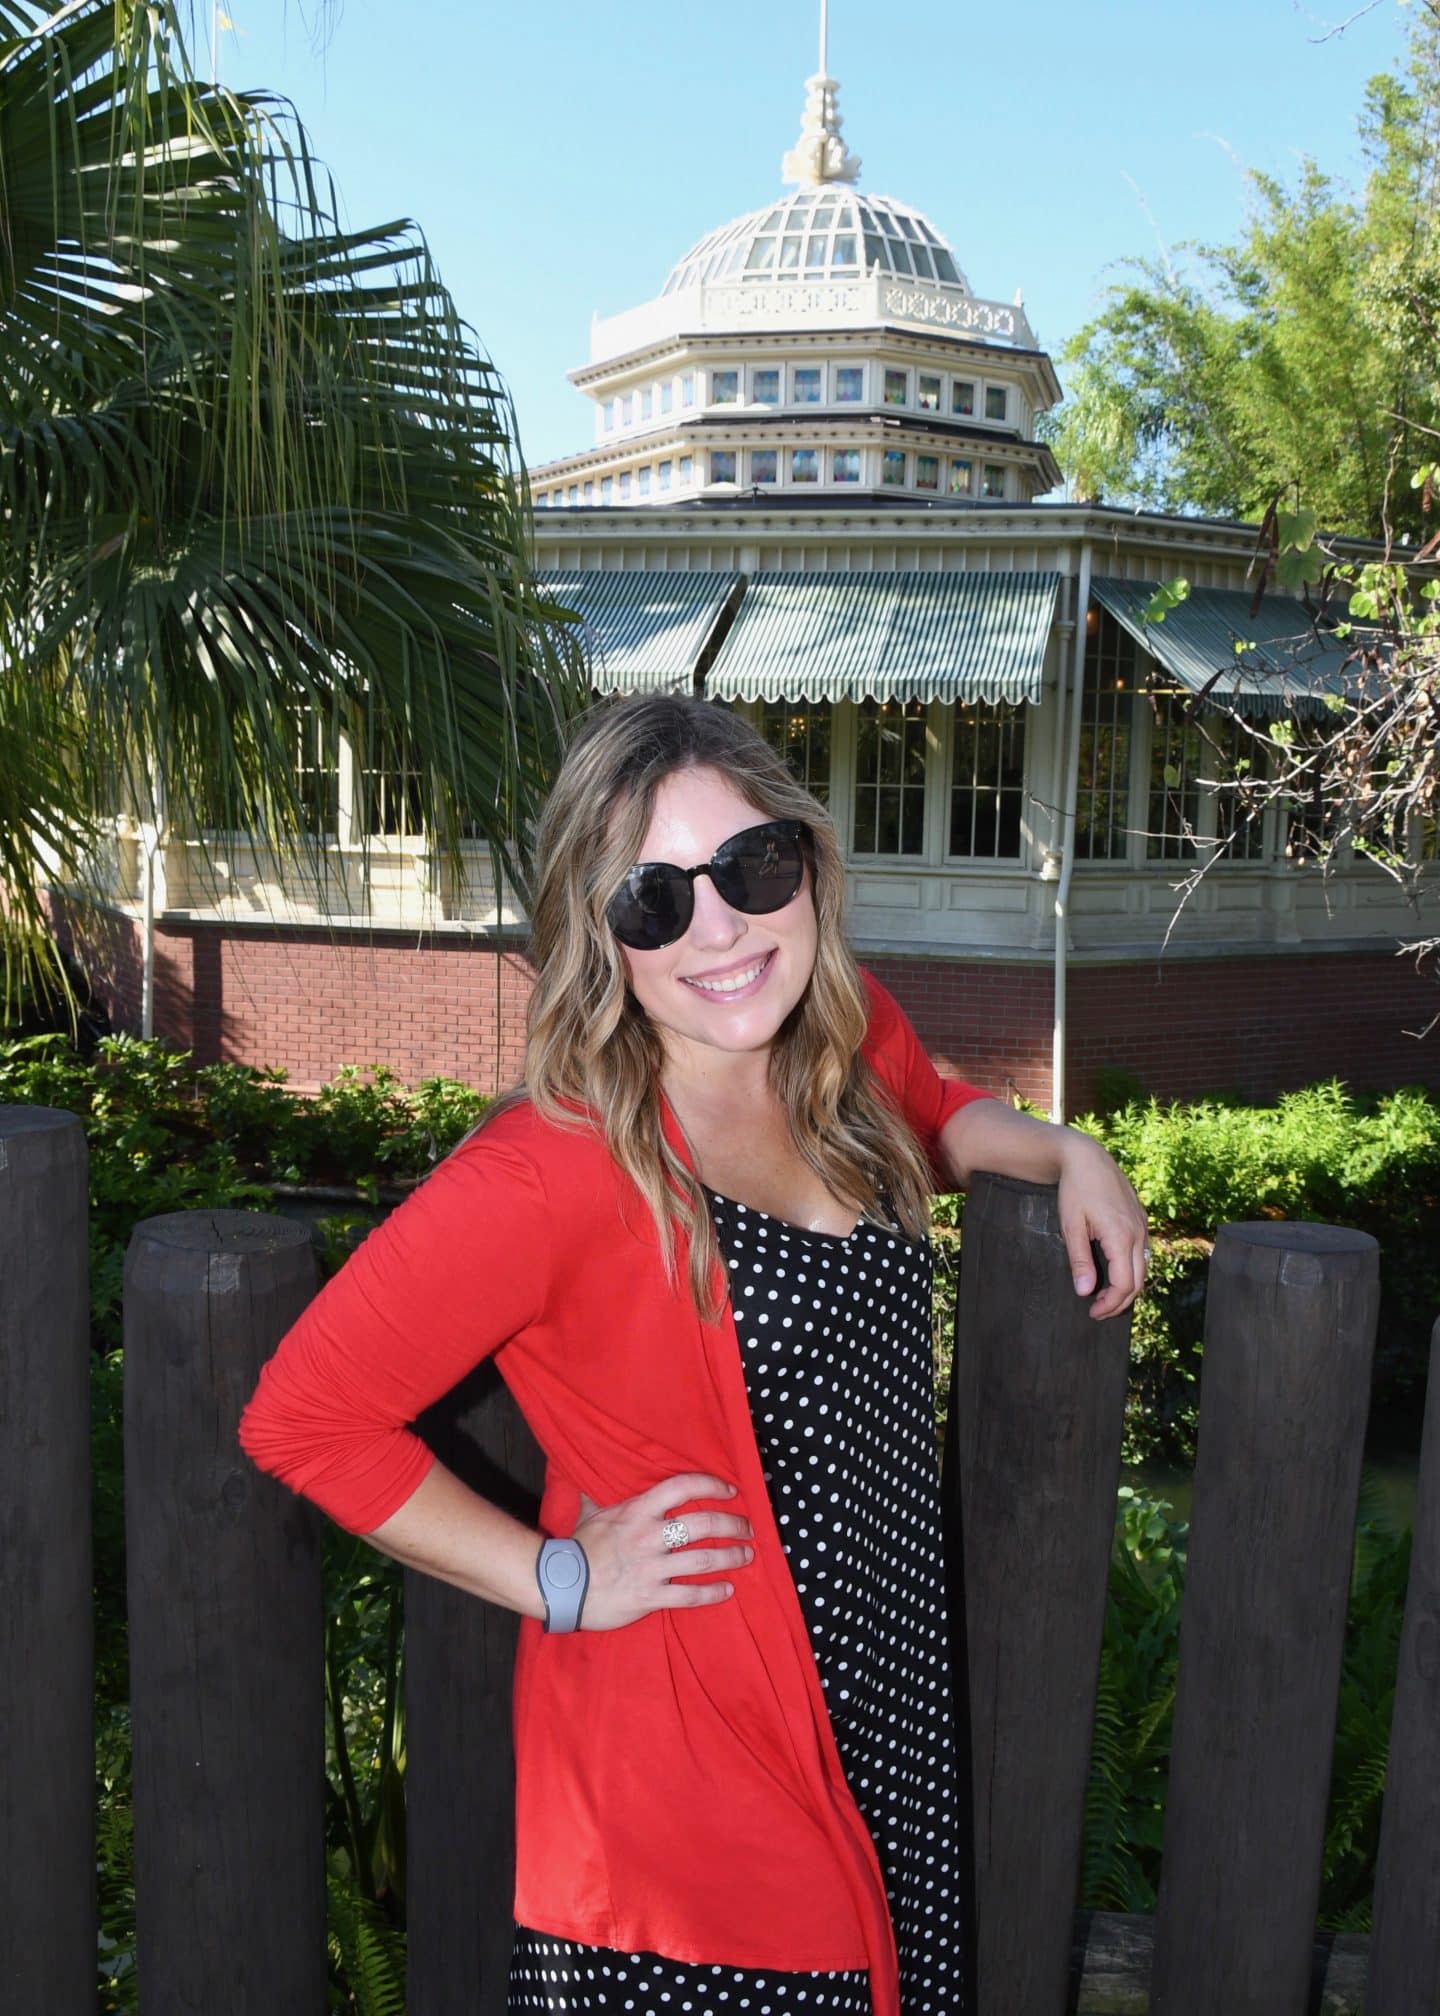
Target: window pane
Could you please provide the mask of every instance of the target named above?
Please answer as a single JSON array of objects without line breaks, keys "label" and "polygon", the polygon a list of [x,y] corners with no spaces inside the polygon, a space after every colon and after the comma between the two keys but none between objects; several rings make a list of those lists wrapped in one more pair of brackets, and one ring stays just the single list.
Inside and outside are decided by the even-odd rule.
[{"label": "window pane", "polygon": [[622,502],[630,499],[632,488],[632,477],[629,472],[625,472],[620,475],[619,482],[619,496]]},{"label": "window pane", "polygon": [[907,402],[907,371],[887,368],[884,374],[884,403],[897,406],[904,406]]},{"label": "window pane", "polygon": [[778,478],[778,458],[776,450],[756,450],[751,452],[750,461],[751,482],[759,484],[774,484]]},{"label": "window pane", "polygon": [[863,367],[843,366],[837,368],[835,376],[835,398],[838,403],[857,403],[863,400],[864,375]]},{"label": "window pane", "polygon": [[1002,386],[987,386],[985,393],[985,414],[987,419],[1001,421],[1006,418],[1008,399],[1007,389]]},{"label": "window pane", "polygon": [[983,475],[983,496],[994,498],[1003,498],[1005,494],[1006,484],[1004,467],[1000,465],[985,465]]},{"label": "window pane", "polygon": [[819,474],[819,460],[818,451],[814,449],[794,449],[791,458],[791,481],[798,484],[809,484],[818,482]]},{"label": "window pane", "polygon": [[652,417],[653,409],[653,390],[648,387],[642,390],[639,396],[639,408],[641,420],[646,420]]},{"label": "window pane", "polygon": [[1026,719],[1026,708],[1019,704],[974,702],[955,706],[951,778],[949,854],[982,859],[1018,859],[1021,852]]},{"label": "window pane", "polygon": [[757,403],[772,405],[778,404],[780,399],[780,373],[778,368],[764,368],[755,370],[752,377],[753,397]]},{"label": "window pane", "polygon": [[672,464],[669,460],[661,462],[658,466],[658,486],[661,491],[667,491],[671,488],[672,476]]},{"label": "window pane", "polygon": [[691,479],[693,471],[693,460],[691,456],[687,455],[681,457],[679,461],[678,474],[680,482],[687,482]]},{"label": "window pane", "polygon": [[938,491],[939,483],[939,458],[933,455],[919,454],[916,458],[916,486],[918,490]]},{"label": "window pane", "polygon": [[[594,500],[595,486],[593,480],[587,480],[583,486],[584,502],[589,503]],[[668,468],[668,464],[662,466]]]},{"label": "window pane", "polygon": [[952,384],[952,414],[971,417],[975,412],[975,385],[973,381],[955,380]]},{"label": "window pane", "polygon": [[819,403],[822,395],[822,373],[818,367],[801,367],[794,370],[792,376],[792,398],[794,403]]},{"label": "window pane", "polygon": [[612,398],[603,401],[602,412],[603,427],[607,431],[612,430],[615,424],[616,412],[616,401]]},{"label": "window pane", "polygon": [[826,268],[828,253],[828,238],[824,236],[812,236],[807,241],[805,257],[805,264],[807,271]]},{"label": "window pane", "polygon": [[686,372],[680,377],[681,405],[688,408],[694,404],[694,375],[690,372]]},{"label": "window pane", "polygon": [[801,701],[763,702],[759,727],[766,741],[784,758],[793,775],[823,803],[829,804],[830,780],[832,709],[828,703]]},{"label": "window pane", "polygon": [[855,852],[918,856],[924,852],[924,816],[927,708],[924,704],[866,701],[857,709],[856,792],[853,847]]},{"label": "window pane", "polygon": [[303,704],[294,711],[290,724],[290,742],[296,794],[303,809],[304,830],[315,835],[333,834],[338,829],[338,747],[327,720],[312,706]]},{"label": "window pane", "polygon": [[652,471],[648,466],[638,471],[638,495],[645,496],[650,495],[652,476]]},{"label": "window pane", "polygon": [[419,770],[400,729],[377,726],[368,761],[362,761],[359,773],[360,814],[366,832],[373,835],[417,835],[423,830],[419,807]]},{"label": "window pane", "polygon": [[918,380],[917,395],[917,406],[921,411],[939,411],[941,406],[941,378],[920,373]]},{"label": "window pane", "polygon": [[861,458],[859,450],[851,449],[833,450],[832,459],[832,481],[836,483],[859,483],[861,476]]},{"label": "window pane", "polygon": [[607,503],[612,502],[614,486],[613,477],[606,476],[601,479],[601,494],[602,502]]},{"label": "window pane", "polygon": [[781,242],[779,266],[782,270],[798,268],[800,261],[800,252],[802,240],[799,236],[785,236]]},{"label": "window pane", "polygon": [[710,483],[725,482],[732,482],[736,480],[737,459],[735,451],[711,451],[709,458],[709,479]]},{"label": "window pane", "polygon": [[896,271],[908,277],[913,277],[913,268],[910,249],[906,243],[899,241],[892,246],[892,258]]},{"label": "window pane", "polygon": [[666,379],[659,388],[659,409],[662,414],[668,414],[672,411],[673,401],[673,383]]},{"label": "window pane", "polygon": [[762,237],[756,239],[752,245],[746,263],[746,271],[761,271],[770,269],[773,264],[776,240],[772,237]]},{"label": "window pane", "polygon": [[738,403],[739,395],[739,371],[733,370],[713,370],[710,375],[711,395],[712,404]]},{"label": "window pane", "polygon": [[1152,723],[1146,849],[1148,859],[1187,860],[1195,859],[1194,836],[1198,828],[1200,803],[1198,777],[1202,762],[1202,741],[1198,726],[1186,718],[1188,696],[1166,693],[1152,696]]},{"label": "window pane", "polygon": [[882,481],[884,485],[892,487],[904,487],[906,480],[906,455],[904,451],[896,450],[886,450],[883,455],[882,464]]},{"label": "window pane", "polygon": [[620,402],[620,421],[622,426],[627,426],[632,423],[633,415],[633,396],[628,394],[623,396]]},{"label": "window pane", "polygon": [[967,460],[953,460],[950,465],[949,490],[952,495],[970,495],[973,488],[973,465]]},{"label": "window pane", "polygon": [[853,266],[858,264],[857,240],[855,236],[841,233],[835,236],[832,264],[836,267]]}]

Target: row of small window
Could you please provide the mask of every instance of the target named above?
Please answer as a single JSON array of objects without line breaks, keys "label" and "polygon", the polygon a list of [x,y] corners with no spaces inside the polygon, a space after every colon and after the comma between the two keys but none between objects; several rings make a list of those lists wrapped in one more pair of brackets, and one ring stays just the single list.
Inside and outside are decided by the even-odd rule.
[{"label": "row of small window", "polygon": [[[739,484],[742,470],[752,488],[820,485],[855,486],[866,481],[866,456],[877,452],[852,448],[751,449],[747,452],[714,449],[703,458],[704,480],[709,484]],[[999,464],[975,464],[969,459],[887,449],[878,453],[879,481],[883,488],[912,489],[933,495],[1003,499],[1007,493],[1006,468]],[[536,501],[544,506],[624,503],[690,485],[694,479],[693,457],[685,456],[634,471],[573,484],[541,494]],[[869,480],[875,481],[875,465],[872,460]]]},{"label": "row of small window", "polygon": [[[1011,411],[1009,386],[901,367],[838,365],[791,365],[787,373],[778,366],[712,369],[708,373],[709,406],[740,405],[747,378],[749,403],[765,407],[822,405],[829,404],[865,404],[867,371],[880,374],[869,397],[886,406],[1005,424]],[[695,405],[696,373],[688,372],[601,403],[603,432],[644,424]]]}]

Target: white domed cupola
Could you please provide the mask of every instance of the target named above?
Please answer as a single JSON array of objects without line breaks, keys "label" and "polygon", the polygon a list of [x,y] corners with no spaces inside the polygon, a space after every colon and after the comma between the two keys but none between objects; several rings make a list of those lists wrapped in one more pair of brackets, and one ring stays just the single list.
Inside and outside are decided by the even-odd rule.
[{"label": "white domed cupola", "polygon": [[853,279],[876,274],[942,284],[968,296],[971,291],[948,243],[922,213],[892,198],[863,195],[846,187],[824,186],[799,190],[708,233],[672,268],[661,293],[666,294],[722,280],[758,285],[809,280]]}]

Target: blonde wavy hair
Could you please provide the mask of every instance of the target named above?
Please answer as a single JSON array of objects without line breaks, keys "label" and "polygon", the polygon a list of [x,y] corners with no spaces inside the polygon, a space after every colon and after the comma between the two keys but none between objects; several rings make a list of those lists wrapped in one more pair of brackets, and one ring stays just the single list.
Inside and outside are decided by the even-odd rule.
[{"label": "blonde wavy hair", "polygon": [[697,1311],[712,1320],[723,1302],[723,1268],[699,1180],[664,1136],[661,1105],[662,1039],[630,991],[623,951],[606,921],[606,908],[638,858],[659,786],[679,771],[700,767],[719,774],[757,812],[757,820],[797,819],[809,827],[811,887],[818,925],[818,952],[809,985],[774,1041],[769,1069],[797,1150],[833,1196],[869,1216],[887,1210],[910,1236],[919,1237],[927,1224],[929,1173],[921,1148],[860,1054],[869,1016],[864,986],[843,934],[844,871],[838,840],[828,813],[744,718],[717,703],[680,696],[647,696],[600,704],[582,718],[548,800],[537,836],[531,949],[537,976],[529,1004],[524,1090],[541,1116],[559,1125],[594,1126],[650,1211],[667,1271],[676,1279],[680,1243],[688,1244],[688,1286]]}]

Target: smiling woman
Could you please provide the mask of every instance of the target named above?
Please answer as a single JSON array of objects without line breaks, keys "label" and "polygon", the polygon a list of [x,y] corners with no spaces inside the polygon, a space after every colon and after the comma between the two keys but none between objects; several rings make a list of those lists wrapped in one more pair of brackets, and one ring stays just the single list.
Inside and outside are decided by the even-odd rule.
[{"label": "smiling woman", "polygon": [[[938,1076],[893,1000],[855,966],[842,933],[842,862],[830,817],[747,722],[713,703],[658,696],[597,709],[574,739],[541,821],[526,1082],[366,1244],[279,1347],[241,1423],[249,1454],[387,1553],[524,1616],[516,1674],[516,1927],[509,2010],[614,2012],[639,2006],[849,2016],[946,2016],[967,2008],[971,1929],[961,1800],[965,1735],[952,1716],[933,1422],[927,1191],[977,1165],[1060,1181],[1083,1293],[1092,1229],[1113,1255],[1107,1313],[1134,1292],[1139,1208],[1102,1150]],[[491,1352],[548,1457],[538,1533],[478,1497],[432,1456],[407,1424]]]}]

